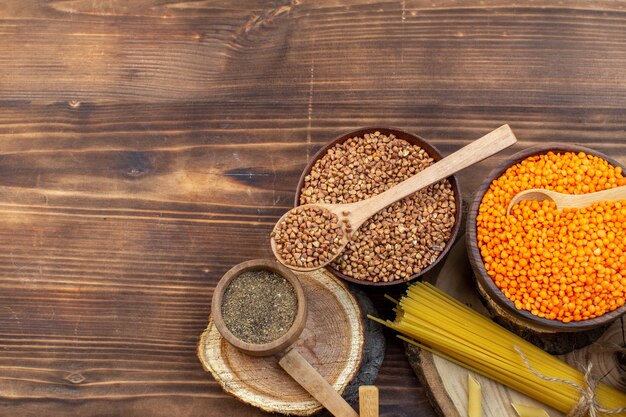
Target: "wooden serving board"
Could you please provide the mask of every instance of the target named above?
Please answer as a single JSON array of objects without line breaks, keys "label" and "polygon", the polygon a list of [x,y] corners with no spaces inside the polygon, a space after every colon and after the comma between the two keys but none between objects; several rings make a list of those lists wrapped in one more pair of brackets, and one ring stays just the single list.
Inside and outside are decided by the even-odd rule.
[{"label": "wooden serving board", "polygon": [[[515,402],[537,406],[545,409],[551,417],[559,417],[563,414],[485,377],[476,374],[462,367],[423,350],[407,344],[406,349],[410,364],[418,377],[426,388],[432,403],[438,414],[447,417],[467,417],[467,374],[473,374],[482,386],[483,417],[517,417],[510,403]],[[558,357],[576,367],[587,362],[589,357],[593,361],[594,369],[601,375],[607,374],[603,381],[622,390],[626,390],[626,373],[619,363],[618,356],[607,347],[624,344],[624,320],[618,320],[593,344]],[[484,315],[489,314],[483,305],[474,285],[474,280],[465,249],[465,240],[463,235],[455,244],[439,274],[428,279],[432,283],[457,299]]]},{"label": "wooden serving board", "polygon": [[[350,400],[356,400],[356,384],[373,383],[384,356],[384,339],[380,329],[363,322],[362,308],[368,313],[374,311],[371,303],[364,294],[356,289],[356,298],[345,285],[324,269],[307,273],[297,273],[303,287],[308,304],[308,314],[305,329],[294,346],[332,386]],[[238,351],[223,339],[210,318],[208,327],[201,336],[198,348],[198,356],[204,367],[224,389],[244,402],[266,411],[303,416],[311,415],[321,410],[322,406],[279,367],[278,362],[280,355],[265,357],[252,357]],[[363,349],[367,338],[368,348]]]}]

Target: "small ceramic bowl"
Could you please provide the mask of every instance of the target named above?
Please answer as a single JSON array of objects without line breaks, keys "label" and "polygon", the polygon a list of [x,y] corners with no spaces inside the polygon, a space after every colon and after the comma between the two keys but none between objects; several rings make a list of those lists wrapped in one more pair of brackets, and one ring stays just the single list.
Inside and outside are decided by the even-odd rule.
[{"label": "small ceramic bowl", "polygon": [[496,314],[502,316],[507,320],[535,332],[544,333],[572,332],[585,331],[605,326],[626,312],[626,305],[596,318],[575,322],[564,323],[558,320],[552,320],[536,316],[525,310],[517,310],[513,303],[501,291],[487,273],[477,242],[477,229],[476,220],[480,204],[485,194],[493,180],[499,177],[510,167],[532,156],[544,154],[551,152],[584,152],[602,158],[614,166],[624,167],[618,162],[597,151],[582,146],[556,143],[529,148],[515,154],[491,171],[476,193],[469,209],[467,221],[467,245],[470,262],[476,278],[479,292]]},{"label": "small ceramic bowl", "polygon": [[[344,142],[353,137],[363,137],[364,134],[373,133],[377,131],[385,135],[393,134],[396,137],[418,146],[425,150],[427,154],[436,161],[440,161],[443,157],[439,151],[424,139],[418,136],[395,128],[379,127],[368,127],[352,131],[341,135],[326,145],[315,154],[303,172],[299,180],[296,191],[294,206],[300,205],[299,201],[306,176],[310,173],[313,166],[321,158],[333,147]],[[372,286],[384,286],[400,284],[415,280],[429,271],[446,256],[452,244],[456,239],[461,225],[462,203],[461,192],[457,178],[453,175],[448,178],[452,186],[455,199],[456,212],[455,217],[455,223],[451,232],[451,237],[446,243],[445,247],[437,259],[424,269],[405,280],[398,280],[387,282],[375,282],[364,280],[356,279],[350,276],[346,275],[335,269],[330,264],[325,268],[341,279],[358,284]]]},{"label": "small ceramic bowl", "polygon": [[[296,275],[289,269],[275,261],[264,259],[256,259],[239,264],[227,271],[218,283],[213,294],[211,310],[212,319],[217,329],[224,339],[238,349],[252,356],[269,356],[282,351],[291,345],[298,339],[306,324],[307,304],[303,289]],[[234,278],[245,272],[253,270],[265,270],[273,272],[285,278],[294,288],[298,304],[295,318],[290,328],[284,334],[274,341],[262,344],[256,344],[243,341],[233,335],[226,325],[222,315],[222,301],[226,290]]]}]

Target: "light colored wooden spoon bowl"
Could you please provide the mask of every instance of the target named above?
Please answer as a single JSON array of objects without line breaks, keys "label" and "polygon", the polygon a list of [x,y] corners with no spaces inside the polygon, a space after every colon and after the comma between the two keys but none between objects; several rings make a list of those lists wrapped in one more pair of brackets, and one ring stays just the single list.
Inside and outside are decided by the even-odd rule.
[{"label": "light colored wooden spoon bowl", "polygon": [[310,204],[297,207],[284,214],[275,225],[274,232],[278,229],[283,221],[295,211],[308,207],[318,207],[335,215],[340,221],[343,233],[336,238],[341,239],[340,246],[332,256],[326,258],[324,262],[312,267],[301,267],[288,264],[279,253],[275,239],[271,237],[271,247],[277,259],[289,268],[300,271],[311,271],[327,265],[340,255],[351,237],[362,224],[379,211],[399,200],[417,191],[449,176],[510,146],[516,142],[516,138],[508,125],[504,125],[476,140],[421,171],[408,179],[380,194],[364,200],[347,204]]},{"label": "light colored wooden spoon bowl", "polygon": [[562,210],[567,208],[580,209],[588,207],[596,203],[606,201],[616,201],[626,199],[626,186],[622,186],[596,192],[584,194],[566,194],[557,192],[552,190],[542,189],[531,189],[523,191],[515,195],[507,207],[507,214],[509,214],[512,207],[521,201],[526,200],[542,201],[546,200],[550,200],[554,202],[558,210]]}]

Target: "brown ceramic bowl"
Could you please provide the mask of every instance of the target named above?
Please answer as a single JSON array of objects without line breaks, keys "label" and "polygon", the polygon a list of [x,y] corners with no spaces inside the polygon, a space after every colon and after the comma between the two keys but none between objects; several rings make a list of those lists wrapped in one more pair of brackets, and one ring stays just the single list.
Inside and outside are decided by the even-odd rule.
[{"label": "brown ceramic bowl", "polygon": [[479,291],[488,304],[497,314],[515,322],[521,326],[540,333],[551,333],[585,331],[605,326],[626,312],[626,305],[596,318],[577,322],[564,323],[560,321],[537,317],[525,310],[517,310],[514,305],[501,291],[487,273],[477,243],[477,231],[476,220],[480,203],[493,180],[499,177],[510,167],[531,156],[545,154],[550,151],[555,152],[583,152],[600,157],[615,166],[625,167],[623,165],[601,153],[583,146],[555,143],[529,148],[515,154],[491,171],[476,193],[469,209],[467,221],[467,245],[470,262],[476,278]]},{"label": "brown ceramic bowl", "polygon": [[[291,270],[273,260],[258,259],[244,262],[239,264],[227,271],[218,283],[215,289],[212,300],[211,313],[215,326],[224,339],[240,350],[252,356],[269,356],[284,350],[296,341],[306,325],[307,305],[303,289],[298,279]],[[243,341],[232,334],[224,322],[221,309],[224,293],[233,279],[245,272],[254,270],[265,270],[273,272],[285,278],[294,288],[298,304],[296,315],[294,320],[287,332],[274,341],[263,344],[256,344]]]},{"label": "brown ceramic bowl", "polygon": [[[348,140],[349,138],[360,137],[367,133],[373,133],[377,131],[385,135],[391,134],[412,144],[420,146],[423,149],[436,161],[440,161],[443,157],[438,150],[424,139],[418,136],[395,128],[377,127],[368,127],[348,132],[338,137],[319,150],[313,157],[303,172],[299,180],[297,187],[294,205],[298,207],[301,193],[305,177],[310,173],[312,168],[317,161],[327,153],[329,149]],[[451,232],[451,237],[443,250],[437,259],[427,267],[418,273],[411,276],[405,280],[397,280],[389,282],[375,282],[356,279],[340,272],[329,265],[325,268],[336,276],[347,281],[362,285],[377,286],[383,286],[400,284],[415,280],[429,271],[446,256],[452,244],[456,239],[460,228],[462,209],[462,200],[461,193],[458,181],[454,175],[447,178],[451,183],[454,194],[456,207],[455,224]]]}]

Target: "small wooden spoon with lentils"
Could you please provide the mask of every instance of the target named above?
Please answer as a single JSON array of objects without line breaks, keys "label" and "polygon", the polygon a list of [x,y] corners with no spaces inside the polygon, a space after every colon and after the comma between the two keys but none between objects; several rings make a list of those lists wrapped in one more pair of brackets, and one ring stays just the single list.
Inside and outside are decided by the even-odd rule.
[{"label": "small wooden spoon with lentils", "polygon": [[377,212],[415,192],[447,177],[508,147],[516,142],[516,138],[508,125],[504,125],[446,157],[399,184],[376,196],[357,202],[346,204],[308,204],[296,207],[283,215],[276,224],[270,236],[272,250],[279,262],[292,269],[300,271],[311,271],[322,267],[333,261],[343,250],[353,234],[361,225]]}]

